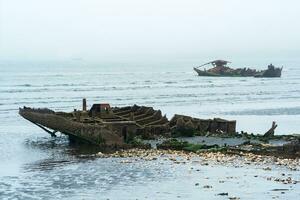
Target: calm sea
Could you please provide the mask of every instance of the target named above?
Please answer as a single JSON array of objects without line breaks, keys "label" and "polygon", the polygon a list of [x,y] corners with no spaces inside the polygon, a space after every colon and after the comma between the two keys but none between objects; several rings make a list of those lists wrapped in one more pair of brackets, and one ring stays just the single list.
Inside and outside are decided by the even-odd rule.
[{"label": "calm sea", "polygon": [[[192,68],[197,61],[162,62],[158,63],[112,63],[88,64],[81,61],[40,63],[0,62],[0,197],[27,199],[50,199],[54,197],[69,199],[92,199],[96,198],[127,199],[131,197],[152,199],[149,195],[155,198],[172,199],[179,197],[194,197],[192,187],[185,191],[183,187],[174,184],[173,180],[182,180],[185,184],[189,179],[189,175],[184,175],[178,172],[184,171],[186,167],[178,167],[176,172],[169,164],[149,163],[140,163],[136,165],[119,165],[117,159],[105,159],[83,158],[77,148],[69,145],[68,141],[65,137],[51,138],[42,130],[18,116],[18,108],[23,106],[38,107],[45,107],[57,110],[68,111],[81,107],[81,98],[87,98],[89,107],[94,103],[107,102],[114,106],[125,106],[134,104],[152,106],[163,111],[170,119],[174,113],[190,115],[201,118],[208,118],[219,117],[237,120],[237,129],[249,132],[263,134],[271,125],[272,121],[276,121],[279,125],[276,134],[300,133],[300,60],[280,60],[275,64],[284,65],[282,78],[232,78],[198,77]],[[249,62],[248,67],[265,68],[268,63],[264,62]],[[168,191],[172,188],[177,188],[177,192]],[[162,183],[161,187],[156,185]]]}]

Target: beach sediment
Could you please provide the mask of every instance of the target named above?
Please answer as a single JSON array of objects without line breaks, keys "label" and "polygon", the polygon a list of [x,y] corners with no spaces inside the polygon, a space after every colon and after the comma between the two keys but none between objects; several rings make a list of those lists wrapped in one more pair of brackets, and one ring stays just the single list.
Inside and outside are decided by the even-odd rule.
[{"label": "beach sediment", "polygon": [[228,165],[236,167],[242,167],[252,165],[264,167],[265,170],[270,170],[273,168],[265,166],[282,166],[286,167],[291,170],[300,170],[300,158],[282,158],[271,156],[240,152],[239,154],[230,154],[219,152],[200,152],[198,153],[182,151],[170,150],[146,149],[130,149],[128,150],[124,150],[113,152],[115,153],[106,154],[99,152],[96,156],[104,158],[112,157],[115,158],[126,158],[129,160],[122,160],[122,162],[132,162],[140,160],[150,161],[160,159],[172,161],[175,164],[185,164],[189,162],[198,163],[201,165],[208,165],[213,164]]}]

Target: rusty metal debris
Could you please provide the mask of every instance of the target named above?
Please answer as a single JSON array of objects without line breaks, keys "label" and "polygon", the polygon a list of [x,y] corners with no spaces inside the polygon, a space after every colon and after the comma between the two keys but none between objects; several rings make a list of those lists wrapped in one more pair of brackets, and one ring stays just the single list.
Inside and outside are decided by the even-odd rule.
[{"label": "rusty metal debris", "polygon": [[275,121],[272,122],[272,126],[264,135],[264,137],[270,137],[274,136],[275,132],[275,130],[277,127],[278,126]]}]

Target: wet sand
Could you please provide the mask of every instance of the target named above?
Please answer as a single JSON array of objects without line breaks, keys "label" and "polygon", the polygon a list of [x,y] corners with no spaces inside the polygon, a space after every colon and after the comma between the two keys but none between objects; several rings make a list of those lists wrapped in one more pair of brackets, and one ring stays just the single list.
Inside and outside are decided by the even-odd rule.
[{"label": "wet sand", "polygon": [[[251,154],[235,155],[227,155],[220,153],[188,153],[180,151],[162,150],[140,150],[134,149],[132,150],[122,151],[107,155],[100,152],[96,155],[103,159],[114,159],[122,165],[130,167],[144,166],[149,167],[157,166],[163,169],[167,167],[171,171],[171,175],[162,180],[160,178],[149,184],[143,184],[134,186],[131,190],[131,197],[129,191],[118,191],[118,195],[122,194],[125,198],[134,199],[134,198],[141,199],[194,199],[198,198],[215,199],[255,199],[259,198],[276,199],[280,199],[295,198],[300,195],[300,172],[300,159],[282,159],[269,156],[263,156]],[[113,195],[109,192],[109,196]]]}]

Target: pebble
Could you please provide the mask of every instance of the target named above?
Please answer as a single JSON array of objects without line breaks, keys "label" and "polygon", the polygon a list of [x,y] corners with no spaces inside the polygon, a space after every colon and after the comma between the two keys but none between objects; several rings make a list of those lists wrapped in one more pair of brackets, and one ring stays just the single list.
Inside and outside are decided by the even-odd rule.
[{"label": "pebble", "polygon": [[267,168],[263,168],[263,170],[266,170],[271,171],[271,168],[269,167],[265,167]]}]

